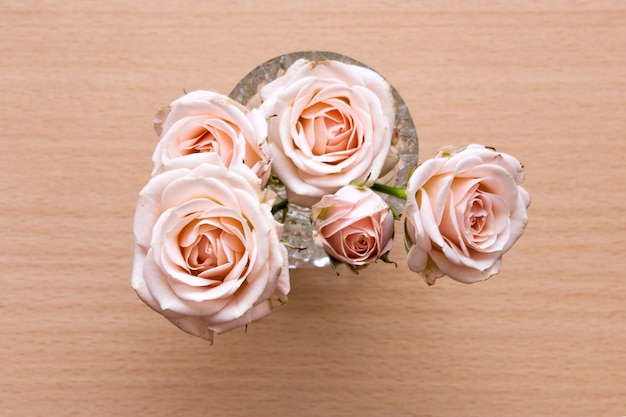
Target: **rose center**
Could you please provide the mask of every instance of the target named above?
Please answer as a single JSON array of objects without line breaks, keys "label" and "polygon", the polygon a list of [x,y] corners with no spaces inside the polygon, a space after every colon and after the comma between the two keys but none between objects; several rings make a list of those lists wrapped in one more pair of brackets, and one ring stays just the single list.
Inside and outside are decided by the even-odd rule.
[{"label": "rose center", "polygon": [[363,255],[368,253],[375,243],[375,240],[370,236],[364,233],[357,233],[349,236],[346,240],[346,247],[349,252],[351,252],[351,255]]},{"label": "rose center", "polygon": [[317,156],[327,155],[331,154],[344,152],[358,147],[358,139],[353,128],[353,122],[352,118],[331,105],[327,103],[318,103],[306,109],[302,114],[299,121],[303,132],[310,144],[312,153]]},{"label": "rose center", "polygon": [[179,150],[180,155],[187,155],[197,153],[207,153],[212,152],[218,154],[227,166],[229,166],[233,155],[233,142],[231,137],[225,132],[210,125],[200,125],[190,133],[189,137],[180,141]]},{"label": "rose center", "polygon": [[326,133],[326,145],[325,147],[326,153],[337,152],[355,148],[358,145],[352,127],[352,120],[340,111],[334,109],[334,110],[327,112],[322,120]]},{"label": "rose center", "polygon": [[191,271],[195,276],[202,272],[214,267],[218,264],[218,257],[217,248],[215,245],[207,235],[199,235],[193,244],[187,247],[183,248],[183,254]]},{"label": "rose center", "polygon": [[201,267],[205,269],[208,267],[215,266],[217,258],[212,245],[210,243],[208,238],[204,235],[199,238],[199,240],[197,243],[192,249],[189,260],[196,268]]},{"label": "rose center", "polygon": [[181,246],[181,253],[186,263],[189,273],[196,276],[222,281],[233,267],[240,262],[246,250],[240,239],[231,233],[214,224],[212,225],[201,221],[188,226],[181,235],[182,242],[190,242]]},{"label": "rose center", "polygon": [[472,202],[472,206],[470,211],[469,224],[474,233],[480,233],[484,228],[487,221],[487,210],[484,209],[481,199],[476,199]]},{"label": "rose center", "polygon": [[470,225],[474,231],[481,231],[485,223],[485,216],[473,216],[470,220]]}]

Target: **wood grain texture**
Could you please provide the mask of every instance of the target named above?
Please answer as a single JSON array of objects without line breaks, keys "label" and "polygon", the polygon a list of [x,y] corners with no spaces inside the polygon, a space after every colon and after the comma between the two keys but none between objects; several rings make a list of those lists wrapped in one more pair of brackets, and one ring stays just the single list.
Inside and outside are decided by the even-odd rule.
[{"label": "wood grain texture", "polygon": [[[1,1],[0,122],[0,329],[0,414],[8,416],[249,416],[253,415],[334,416],[626,416],[626,197],[626,114],[626,8],[619,2],[392,1],[296,2],[286,0],[214,2],[175,1],[130,2]],[[505,259],[502,274],[471,287],[443,279],[430,288],[403,266],[376,265],[356,276],[345,272],[337,278],[330,270],[300,270],[292,273],[292,293],[286,307],[247,329],[221,335],[213,346],[181,332],[141,303],[130,288],[133,213],[137,194],[149,177],[155,137],[150,120],[158,107],[193,89],[212,89],[226,93],[258,63],[286,52],[312,49],[330,50],[350,56],[375,68],[398,89],[413,115],[420,140],[420,160],[430,157],[444,144],[485,143],[518,157],[526,165],[526,186],[533,199],[527,232]],[[402,264],[405,256],[398,241],[391,257]]]}]

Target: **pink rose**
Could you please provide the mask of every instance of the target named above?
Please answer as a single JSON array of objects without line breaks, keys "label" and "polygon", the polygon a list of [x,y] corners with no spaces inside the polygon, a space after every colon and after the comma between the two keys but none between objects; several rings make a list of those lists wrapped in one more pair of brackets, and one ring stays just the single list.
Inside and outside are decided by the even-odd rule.
[{"label": "pink rose", "polygon": [[261,91],[263,101],[262,108],[267,115],[273,170],[285,186],[289,201],[308,208],[326,194],[331,194],[343,186],[356,183],[370,185],[390,168],[390,163],[386,163],[390,150],[394,129],[395,111],[391,88],[382,76],[369,69],[336,61],[310,62],[301,58],[286,70],[284,75],[264,86]]},{"label": "pink rose", "polygon": [[132,286],[144,302],[186,332],[211,340],[214,332],[218,334],[246,324],[265,316],[274,307],[285,301],[290,287],[289,282],[287,253],[280,241],[280,227],[271,216],[271,201],[265,202],[266,195],[260,191],[260,181],[249,168],[241,164],[227,169],[216,154],[207,154],[207,163],[196,165],[186,158],[179,158],[168,171],[153,177],[141,192],[137,205],[134,225],[135,253],[132,277]]},{"label": "pink rose", "polygon": [[345,263],[354,268],[363,267],[385,255],[391,249],[394,230],[394,216],[386,202],[378,195],[370,189],[351,186],[341,187],[335,194],[324,196],[319,202],[312,206],[311,217],[314,223],[314,229],[312,235],[314,242],[321,247],[334,259]]},{"label": "pink rose", "polygon": [[227,167],[243,162],[249,167],[266,183],[270,174],[269,151],[267,147],[267,124],[263,114],[257,109],[251,111],[228,97],[211,91],[195,91],[187,94],[171,103],[169,111],[164,115],[157,115],[164,120],[157,119],[155,125],[160,132],[160,138],[153,155],[154,168],[153,176],[168,169],[174,159],[185,156],[192,156],[198,164],[202,162],[206,153],[217,153]]},{"label": "pink rose", "polygon": [[500,271],[503,256],[522,235],[528,220],[526,208],[530,205],[530,198],[525,189],[520,186],[524,179],[523,166],[514,157],[480,145],[471,145],[458,152],[441,151],[436,158],[426,161],[415,170],[409,180],[407,188],[407,201],[405,207],[405,243],[408,250],[407,261],[410,269],[423,275],[427,283],[433,285],[436,279],[444,275],[461,282],[471,283],[486,279]]}]

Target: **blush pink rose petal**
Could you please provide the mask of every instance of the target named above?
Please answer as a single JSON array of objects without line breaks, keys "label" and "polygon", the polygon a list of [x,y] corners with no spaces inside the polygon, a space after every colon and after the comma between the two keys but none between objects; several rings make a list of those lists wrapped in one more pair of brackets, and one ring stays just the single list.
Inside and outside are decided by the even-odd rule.
[{"label": "blush pink rose petal", "polygon": [[153,176],[168,169],[174,159],[187,156],[194,158],[197,164],[204,162],[206,153],[217,153],[227,167],[239,163],[243,163],[250,167],[262,181],[263,186],[267,181],[270,173],[269,150],[267,146],[267,125],[264,114],[258,109],[250,110],[226,96],[215,92],[198,90],[191,92],[172,102],[169,109],[159,116],[155,126],[160,133],[160,138],[153,155]]},{"label": "blush pink rose petal", "polygon": [[312,235],[314,242],[325,250],[333,259],[347,264],[355,269],[365,266],[379,259],[391,250],[394,231],[394,216],[386,202],[371,189],[351,186],[346,186],[339,189],[336,193],[324,196],[319,202],[312,206],[312,217],[314,224]]},{"label": "blush pink rose petal", "polygon": [[135,251],[131,285],[144,302],[186,332],[210,340],[217,334],[245,325],[266,315],[275,307],[285,302],[290,289],[287,251],[280,241],[281,227],[272,217],[270,201],[265,201],[266,195],[260,191],[260,180],[246,165],[238,165],[227,169],[217,155],[211,154],[206,157],[211,162],[193,166],[185,157],[177,160],[169,170],[152,178],[141,192],[137,205],[134,225]]},{"label": "blush pink rose petal", "polygon": [[500,271],[503,256],[522,235],[528,222],[527,209],[530,204],[529,194],[521,185],[524,178],[523,166],[513,157],[484,146],[475,144],[457,152],[441,151],[438,156],[421,164],[410,177],[407,188],[407,201],[404,209],[405,227],[405,244],[408,250],[407,261],[410,269],[423,275],[427,283],[432,285],[437,278],[446,275],[455,280],[466,283],[471,283],[486,279]]},{"label": "blush pink rose petal", "polygon": [[397,155],[391,150],[395,116],[394,102],[391,88],[382,76],[369,69],[336,61],[310,62],[301,58],[287,69],[286,73],[262,88],[261,93],[263,103],[261,107],[267,116],[273,170],[285,186],[289,201],[308,208],[326,194],[331,194],[343,186],[356,183],[370,185],[390,168],[387,157]]}]

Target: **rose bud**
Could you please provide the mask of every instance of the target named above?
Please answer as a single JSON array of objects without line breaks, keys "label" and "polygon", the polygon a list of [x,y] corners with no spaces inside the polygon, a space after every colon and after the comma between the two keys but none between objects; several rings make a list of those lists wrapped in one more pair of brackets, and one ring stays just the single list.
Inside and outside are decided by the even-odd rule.
[{"label": "rose bud", "polygon": [[319,246],[323,247],[328,254],[333,260],[345,263],[353,269],[362,268],[386,255],[391,250],[394,231],[394,216],[388,205],[380,196],[370,189],[352,186],[346,186],[339,189],[336,193],[322,197],[320,201],[312,206],[312,212],[311,216],[314,223],[313,240]]}]

